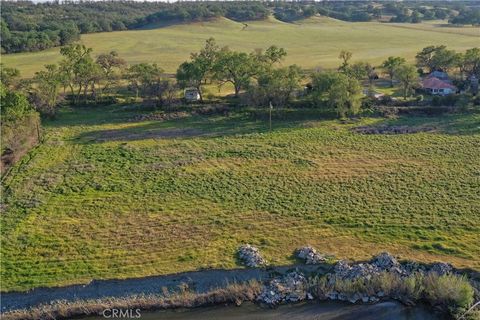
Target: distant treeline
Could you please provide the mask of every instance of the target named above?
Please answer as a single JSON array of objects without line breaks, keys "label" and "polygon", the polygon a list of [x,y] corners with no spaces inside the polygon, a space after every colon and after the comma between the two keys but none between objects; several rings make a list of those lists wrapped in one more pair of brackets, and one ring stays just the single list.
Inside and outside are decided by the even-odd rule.
[{"label": "distant treeline", "polygon": [[106,32],[140,28],[150,25],[181,22],[202,21],[220,17],[224,17],[237,21],[261,20],[272,14],[279,20],[288,22],[306,18],[318,14],[346,21],[368,21],[389,16],[391,22],[417,23],[423,20],[446,19],[455,24],[480,24],[480,9],[474,1],[420,1],[393,2],[353,1],[301,2],[214,1],[166,3],[162,2],[135,2],[131,1],[57,2],[35,4],[28,1],[2,1],[1,22],[2,52],[7,53],[35,51],[68,44],[78,40],[81,34],[99,32]]}]

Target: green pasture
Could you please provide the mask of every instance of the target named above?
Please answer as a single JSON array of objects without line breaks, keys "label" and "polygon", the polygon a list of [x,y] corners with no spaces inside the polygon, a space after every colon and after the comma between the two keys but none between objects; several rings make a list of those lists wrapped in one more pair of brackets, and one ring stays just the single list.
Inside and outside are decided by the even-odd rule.
[{"label": "green pasture", "polygon": [[[33,287],[85,283],[94,279],[137,277],[208,268],[238,268],[235,252],[241,243],[250,243],[259,247],[271,264],[293,263],[292,253],[297,246],[309,244],[338,258],[364,259],[385,249],[403,258],[424,261],[447,261],[458,267],[480,268],[480,119],[479,114],[408,118],[393,120],[368,118],[347,123],[326,119],[315,110],[274,112],[272,132],[268,128],[267,117],[240,112],[225,116],[196,116],[182,113],[178,120],[131,122],[138,111],[117,107],[62,109],[57,119],[45,123],[45,141],[13,168],[3,181],[4,208],[1,217],[1,273],[3,290],[25,290]],[[429,127],[433,131],[399,135],[369,135],[352,132],[351,127],[393,125]],[[268,24],[258,23],[266,29]]]},{"label": "green pasture", "polygon": [[[337,56],[342,49],[354,52],[354,60],[365,60],[378,65],[388,56],[403,56],[412,62],[417,51],[428,45],[446,45],[452,49],[461,51],[477,46],[480,40],[480,28],[445,26],[442,22],[415,24],[394,24],[374,22],[360,23],[352,23],[321,17],[315,17],[294,23],[284,23],[272,18],[264,21],[249,22],[245,24],[223,18],[213,21],[188,24],[177,24],[168,26],[154,26],[150,29],[81,35],[81,40],[86,46],[94,48],[94,55],[115,50],[130,63],[149,62],[156,62],[168,72],[174,72],[180,63],[189,58],[189,54],[199,50],[207,38],[214,37],[221,46],[229,46],[235,49],[249,51],[274,45],[284,47],[289,54],[284,64],[297,64],[307,69],[336,67],[339,63]],[[7,66],[19,68],[24,76],[29,77],[42,68],[45,64],[58,62],[60,58],[59,49],[54,48],[39,52],[2,55],[2,60]]]}]

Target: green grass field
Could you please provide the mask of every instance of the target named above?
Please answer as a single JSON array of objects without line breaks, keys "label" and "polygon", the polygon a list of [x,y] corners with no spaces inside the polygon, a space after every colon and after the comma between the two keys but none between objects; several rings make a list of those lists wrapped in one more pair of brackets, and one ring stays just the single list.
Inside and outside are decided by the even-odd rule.
[{"label": "green grass field", "polygon": [[[220,45],[227,45],[235,49],[248,51],[273,45],[284,47],[289,52],[285,64],[296,64],[309,69],[319,67],[331,68],[339,65],[338,55],[341,50],[351,50],[354,54],[354,60],[365,60],[376,64],[381,63],[387,56],[402,56],[412,61],[416,52],[428,45],[446,45],[452,49],[462,51],[478,45],[480,37],[480,28],[468,27],[446,27],[441,22],[416,24],[391,24],[374,22],[362,23],[350,23],[327,18],[316,17],[294,23],[286,23],[271,19],[265,21],[249,22],[245,30],[243,24],[226,19],[194,24],[174,25],[149,30],[127,31],[82,35],[82,43],[94,49],[94,55],[115,50],[130,63],[149,62],[156,62],[168,72],[174,72],[180,63],[188,59],[191,52],[199,51],[208,37],[215,37]],[[45,64],[57,62],[60,58],[58,47],[40,52],[3,55],[2,60],[7,66],[19,68],[24,76],[29,77],[42,68]]]},{"label": "green grass field", "polygon": [[[15,166],[4,180],[5,211],[2,215],[1,260],[2,290],[23,290],[39,286],[51,286],[87,282],[92,279],[136,277],[213,267],[230,268],[238,266],[235,256],[236,247],[245,242],[257,245],[272,264],[291,263],[294,248],[308,243],[339,258],[363,259],[384,249],[405,258],[426,261],[442,260],[458,266],[480,269],[480,183],[480,115],[404,118],[389,120],[368,118],[347,125],[336,120],[325,120],[314,110],[291,111],[283,120],[274,116],[273,131],[269,131],[266,121],[249,117],[242,113],[224,117],[187,116],[178,120],[131,122],[135,112],[115,107],[86,109],[63,109],[57,120],[45,123],[46,141]],[[367,135],[351,132],[351,127],[382,124],[435,127],[435,131],[400,135]]]}]

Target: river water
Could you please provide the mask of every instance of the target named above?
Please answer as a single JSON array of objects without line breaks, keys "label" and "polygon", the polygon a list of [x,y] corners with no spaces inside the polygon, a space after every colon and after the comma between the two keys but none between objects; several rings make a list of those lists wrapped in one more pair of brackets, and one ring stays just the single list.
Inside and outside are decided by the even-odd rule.
[{"label": "river water", "polygon": [[[245,303],[240,306],[224,306],[204,307],[192,309],[176,310],[166,310],[151,312],[142,312],[140,319],[145,320],[240,320],[432,320],[447,319],[433,312],[430,308],[420,305],[413,307],[407,307],[397,302],[384,302],[372,305],[355,305],[338,302],[321,302],[319,303],[306,303],[285,305],[272,309],[259,306],[252,303]],[[95,320],[106,319],[106,317],[100,316],[81,318],[84,320]]]}]

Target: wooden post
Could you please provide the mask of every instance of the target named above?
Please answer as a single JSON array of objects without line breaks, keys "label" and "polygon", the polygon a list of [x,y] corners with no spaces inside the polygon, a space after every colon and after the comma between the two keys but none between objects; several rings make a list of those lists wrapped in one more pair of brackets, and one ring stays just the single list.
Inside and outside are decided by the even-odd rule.
[{"label": "wooden post", "polygon": [[273,106],[270,100],[269,105],[269,126],[271,132],[272,130],[272,114]]},{"label": "wooden post", "polygon": [[37,120],[36,126],[38,141],[39,144],[41,140],[40,134],[39,123]]}]

